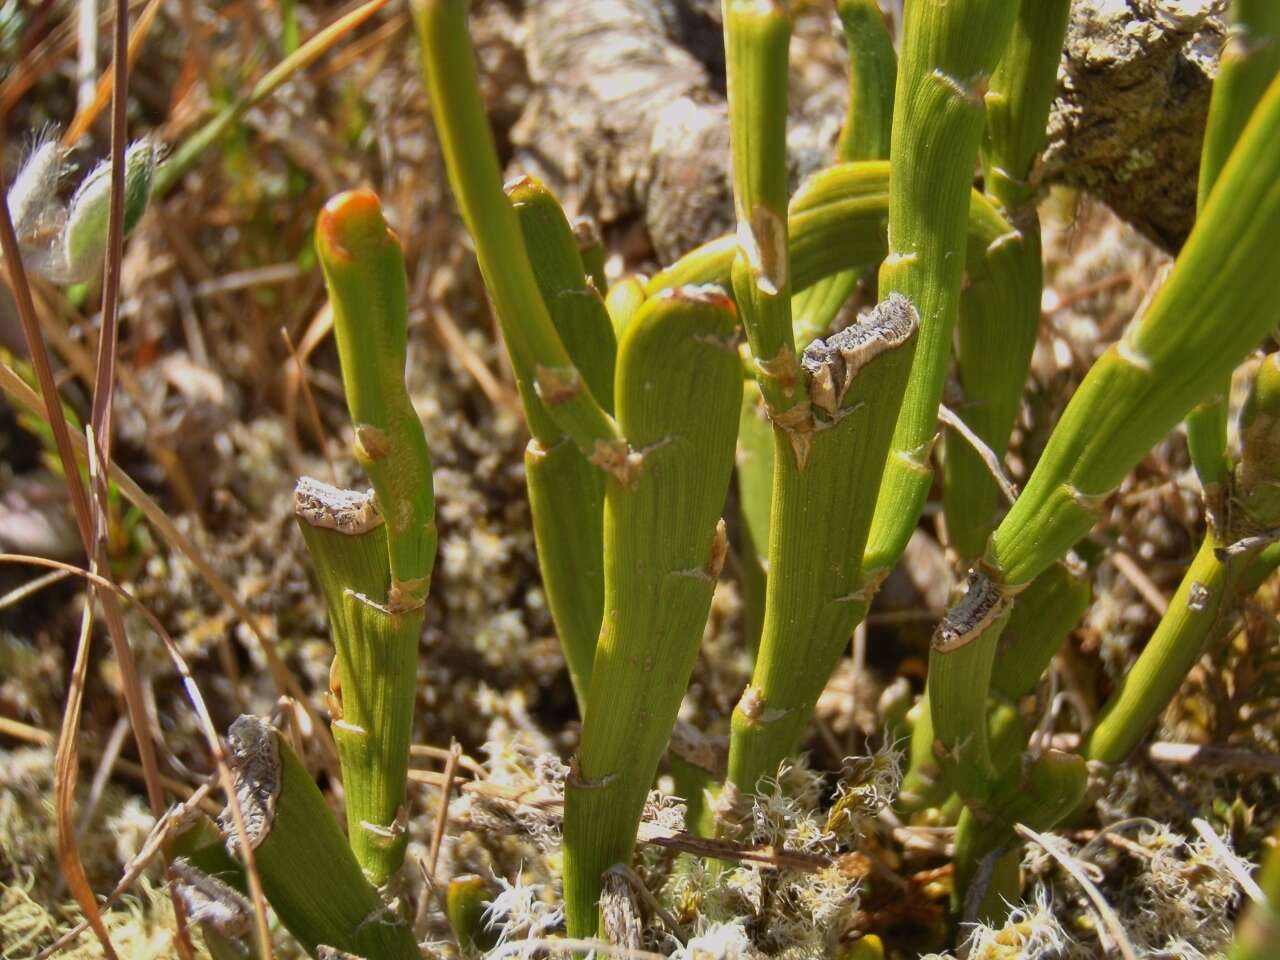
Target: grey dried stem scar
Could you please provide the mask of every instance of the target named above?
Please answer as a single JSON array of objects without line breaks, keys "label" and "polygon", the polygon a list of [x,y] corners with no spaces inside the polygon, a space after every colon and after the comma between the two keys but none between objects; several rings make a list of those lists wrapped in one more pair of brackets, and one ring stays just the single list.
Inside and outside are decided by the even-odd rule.
[{"label": "grey dried stem scar", "polygon": [[[370,960],[419,960],[420,954],[409,926],[386,914],[387,906],[361,870],[340,827],[311,776],[277,730],[259,718],[243,714],[227,731],[238,796],[264,890],[281,922],[312,956],[323,943]],[[240,848],[229,810],[221,818],[223,829],[229,833],[228,850],[234,855]]]}]

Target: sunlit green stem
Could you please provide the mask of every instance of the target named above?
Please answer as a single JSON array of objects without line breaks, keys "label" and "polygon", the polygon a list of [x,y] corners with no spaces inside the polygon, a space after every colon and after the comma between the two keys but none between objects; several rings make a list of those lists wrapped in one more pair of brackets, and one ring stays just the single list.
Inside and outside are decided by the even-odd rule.
[{"label": "sunlit green stem", "polygon": [[[1257,104],[1280,69],[1280,5],[1272,0],[1233,0],[1230,31],[1215,80],[1201,156],[1197,205],[1202,212],[1227,161]],[[1230,469],[1227,453],[1227,399],[1230,388],[1229,376],[1210,397],[1197,406],[1187,417],[1188,447],[1206,494],[1212,499],[1221,488]]]},{"label": "sunlit green stem", "polygon": [[400,243],[383,218],[378,198],[366,190],[337,195],[321,212],[315,240],[330,296],[346,398],[354,425],[355,453],[375,488],[370,498],[303,479],[295,494],[295,510],[327,602],[336,655],[330,706],[345,786],[349,841],[364,871],[375,884],[383,884],[401,865],[407,840],[406,778],[416,690],[417,653],[437,543],[431,463],[424,432],[404,385],[407,341],[406,279]]},{"label": "sunlit green stem", "polygon": [[741,527],[739,558],[742,568],[745,640],[754,657],[758,649],[764,616],[770,521],[772,505],[774,468],[774,432],[763,406],[763,399],[754,379],[745,382],[739,427],[736,469]]},{"label": "sunlit green stem", "polygon": [[420,606],[428,592],[437,541],[431,463],[423,429],[406,390],[407,310],[406,276],[400,242],[384,220],[378,198],[368,190],[340,194],[327,203],[317,223],[316,244],[329,292],[346,396],[355,431],[354,453],[368,474],[386,523],[391,582],[387,598],[375,598],[397,612]]},{"label": "sunlit green stem", "polygon": [[740,793],[753,793],[760,778],[776,774],[778,765],[796,746],[825,683],[848,644],[852,629],[864,613],[868,599],[861,589],[859,560],[871,520],[870,512],[892,429],[894,403],[906,381],[918,322],[915,310],[905,298],[895,296],[880,304],[869,319],[812,344],[805,351],[802,367],[816,415],[802,465],[793,454],[791,438],[775,430],[773,495],[764,622],[753,678],[733,714],[728,781]]},{"label": "sunlit green stem", "polygon": [[[1041,574],[1026,589],[1011,613],[993,668],[991,688],[996,702],[1016,704],[1035,689],[1048,665],[1091,602],[1092,590],[1086,572],[1074,570],[1065,563],[1056,563]],[[940,805],[951,792],[933,753],[934,730],[927,691],[915,713],[908,766],[899,796],[899,808],[912,811]],[[1025,745],[1025,734],[1014,746],[1012,755],[1000,749],[992,735],[996,767],[1003,770]]]},{"label": "sunlit green stem", "polygon": [[343,491],[304,477],[295,490],[295,513],[327,604],[336,657],[331,674],[329,706],[342,769],[349,842],[367,876],[377,885],[383,884],[401,865],[408,837],[405,793],[417,675],[417,654],[423,619],[421,607],[393,613],[382,601],[390,587],[386,529],[371,495]]},{"label": "sunlit green stem", "polygon": [[606,307],[617,339],[621,338],[628,323],[645,299],[646,291],[643,279],[630,275],[611,286],[606,297]]},{"label": "sunlit green stem", "polygon": [[731,274],[734,293],[755,362],[755,376],[775,427],[792,434],[806,430],[810,419],[791,328],[791,283],[787,231],[788,190],[786,152],[790,19],[781,0],[723,0],[723,10],[737,236],[737,246]]},{"label": "sunlit green stem", "polygon": [[[883,15],[876,0],[838,0],[837,11],[843,29],[849,61],[849,101],[846,115],[836,147],[837,161],[886,160],[889,153],[897,63],[892,41]],[[793,324],[796,342],[802,345],[826,334],[837,315],[856,287],[861,271],[850,269],[826,278],[794,295],[792,302]]]},{"label": "sunlit green stem", "polygon": [[[955,411],[998,457],[1003,457],[1021,402],[1040,320],[1043,273],[1036,186],[1032,181],[1032,167],[1045,141],[1048,112],[1054,92],[1068,16],[1069,0],[1019,0],[1018,12],[1009,41],[986,94],[987,119],[981,152],[986,192],[1017,230],[1017,240],[1010,240],[1017,308],[1006,314],[974,312],[961,307],[956,342],[956,370],[962,398]],[[997,517],[998,488],[989,468],[968,442],[953,432],[946,434],[943,482],[944,504],[949,542],[966,568],[981,555]]]},{"label": "sunlit green stem", "polygon": [[[230,725],[229,736],[237,793],[265,893],[281,922],[313,958],[323,945],[373,960],[419,960],[420,955],[411,930],[383,901],[363,873],[316,784],[281,735],[261,719],[245,715]],[[223,813],[222,828],[231,834],[228,847],[234,852],[239,842],[230,808]]]},{"label": "sunlit green stem", "polygon": [[873,586],[896,564],[919,517],[932,482],[931,454],[943,384],[948,367],[963,278],[968,197],[985,117],[983,96],[1009,35],[1017,5],[1015,0],[955,0],[906,4],[890,154],[892,173],[889,215],[889,251],[879,273],[880,297],[899,292],[915,305],[920,315],[920,337],[884,473],[863,566]]},{"label": "sunlit green stem", "polygon": [[426,86],[453,193],[475,246],[483,278],[503,333],[521,394],[539,398],[553,419],[590,461],[610,472],[625,470],[626,449],[614,423],[593,395],[559,337],[539,290],[522,238],[515,213],[502,190],[502,179],[493,139],[484,110],[467,23],[468,0],[414,0],[411,4],[422,56]]},{"label": "sunlit green stem", "polygon": [[606,253],[599,229],[595,221],[588,217],[579,217],[573,224],[573,233],[580,257],[587,276],[601,298],[606,297],[609,291],[605,268]]},{"label": "sunlit green stem", "polygon": [[1270,354],[1260,365],[1240,417],[1241,461],[1228,480],[1230,492],[1224,526],[1216,530],[1211,527],[1156,630],[1084,738],[1081,751],[1087,759],[1111,766],[1123,761],[1145,738],[1206,648],[1230,626],[1241,591],[1256,586],[1257,567],[1270,559],[1263,557],[1263,541],[1245,549],[1232,548],[1232,544],[1280,526],[1280,354]]},{"label": "sunlit green stem", "polygon": [[[559,429],[539,398],[526,393],[522,398],[532,438],[525,455],[526,476],[542,581],[581,711],[585,706],[603,601],[602,519],[605,477]],[[524,177],[505,188],[517,216],[541,297],[561,340],[591,392],[608,412],[612,407],[616,339],[602,297],[587,276],[575,236],[556,198],[533,177]]]},{"label": "sunlit green stem", "polygon": [[996,646],[1013,596],[1090,529],[1105,498],[1145,452],[1253,347],[1272,325],[1267,307],[1280,296],[1280,273],[1268,268],[1268,254],[1280,241],[1280,166],[1273,147],[1280,137],[1280,81],[1273,81],[1166,282],[1143,314],[1091,369],[1061,418],[1026,488],[991,538],[974,591],[952,611],[935,637],[930,659],[929,684],[935,730],[945,774],[970,805],[983,805],[990,798],[996,776],[982,719]]},{"label": "sunlit green stem", "polygon": [[630,862],[641,812],[688,683],[727,546],[721,515],[731,474],[743,377],[734,337],[737,318],[730,298],[715,287],[683,288],[648,299],[629,323],[619,345],[615,394],[618,421],[629,446],[627,483],[611,475],[607,482],[604,521],[605,567],[604,614],[578,753],[566,786],[564,837],[564,884],[567,922],[571,937],[595,932],[602,874],[614,864]]}]

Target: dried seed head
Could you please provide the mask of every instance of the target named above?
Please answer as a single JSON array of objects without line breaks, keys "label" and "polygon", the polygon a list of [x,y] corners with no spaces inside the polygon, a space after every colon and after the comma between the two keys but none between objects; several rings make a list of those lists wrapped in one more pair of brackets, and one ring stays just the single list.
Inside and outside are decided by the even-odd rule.
[{"label": "dried seed head", "polygon": [[[251,715],[241,715],[231,725],[228,736],[236,785],[236,797],[244,822],[250,847],[256,849],[270,833],[281,785],[281,765],[277,732],[262,719]],[[240,851],[235,816],[230,802],[219,817],[219,825],[227,837],[227,849],[234,856]]]},{"label": "dried seed head", "polygon": [[960,648],[979,636],[993,623],[1007,612],[1013,600],[1012,596],[982,572],[974,571],[969,575],[967,592],[963,598],[949,610],[935,631],[932,642],[933,649],[941,653],[949,652]]},{"label": "dried seed head", "polygon": [[810,377],[810,398],[812,403],[832,416],[840,409],[846,394],[860,370],[874,358],[907,342],[918,328],[918,313],[907,297],[894,293],[875,307],[867,318],[849,326],[826,339],[814,339],[804,351],[800,364]]},{"label": "dried seed head", "polygon": [[[65,276],[57,279],[76,281],[87,279],[102,262],[106,252],[111,188],[111,163],[105,160],[94,168],[81,184],[70,202],[63,240]],[[150,140],[144,139],[129,145],[125,155],[124,218],[123,228],[126,235],[140,220],[149,200],[153,176],[160,152]]]},{"label": "dried seed head", "polygon": [[8,191],[7,201],[14,230],[21,245],[38,243],[48,227],[60,228],[65,215],[57,201],[57,190],[64,168],[65,151],[51,130],[47,135],[38,136]]},{"label": "dried seed head", "polygon": [[294,514],[309,526],[330,529],[346,535],[357,536],[377,528],[383,521],[372,490],[358,491],[342,489],[305,476],[296,483],[294,495]]}]

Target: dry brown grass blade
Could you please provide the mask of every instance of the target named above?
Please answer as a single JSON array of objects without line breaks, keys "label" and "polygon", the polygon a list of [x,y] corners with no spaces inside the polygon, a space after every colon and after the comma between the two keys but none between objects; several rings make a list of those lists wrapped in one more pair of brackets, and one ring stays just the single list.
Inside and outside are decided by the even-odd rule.
[{"label": "dry brown grass blade", "polygon": [[[128,134],[127,125],[129,10],[127,0],[117,0],[113,35],[110,193],[101,320],[90,423],[86,436],[93,507],[93,543],[85,545],[92,573],[110,575],[109,546],[109,506],[107,470],[111,462],[112,420],[118,346],[118,319],[124,239],[125,155]],[[153,815],[160,819],[167,805],[141,681],[118,601],[109,591],[98,591],[120,676],[120,684],[145,777],[146,792]],[[185,908],[176,890],[169,890],[175,918],[175,941],[181,960],[195,960],[187,926]],[[78,712],[73,729],[64,732],[64,739],[79,740]]]},{"label": "dry brown grass blade", "polygon": [[56,571],[35,578],[17,587],[0,597],[0,612],[15,605],[38,592],[66,578],[67,574]]},{"label": "dry brown grass blade", "polygon": [[177,146],[166,162],[160,165],[153,182],[153,197],[164,197],[204,152],[211,145],[249,110],[270,96],[294,75],[306,69],[331,50],[336,43],[388,4],[389,0],[366,0],[350,6],[329,25],[318,31],[257,81],[248,93],[210,118],[198,129]]},{"label": "dry brown grass blade", "polygon": [[[18,310],[20,321],[41,394],[44,411],[50,424],[86,557],[94,557],[94,521],[72,447],[71,435],[59,404],[59,397],[48,355],[39,327],[31,292],[8,208],[8,185],[0,171],[0,247]],[[79,704],[68,716],[75,723],[63,730],[62,740],[70,756],[69,771],[61,780],[55,779],[55,792],[63,809],[58,818],[58,854],[67,875],[70,890],[91,924],[109,958],[116,958],[100,914],[96,900],[85,878],[74,835],[74,821],[70,809],[76,771],[75,746],[77,741]],[[104,612],[111,607],[109,596],[103,595]],[[56,771],[68,770],[66,757],[61,765],[56,765]],[[0,112],[0,129],[8,115]],[[65,753],[61,741],[58,755]],[[148,785],[154,779],[148,770]]]},{"label": "dry brown grass blade", "polygon": [[[103,73],[97,85],[94,99],[76,114],[63,137],[63,147],[70,149],[75,145],[96,119],[108,102],[114,88],[113,73],[111,69]],[[127,65],[131,70],[161,7],[161,0],[150,0],[137,21],[128,39]]]},{"label": "dry brown grass blade", "polygon": [[443,773],[443,783],[432,834],[429,855],[429,877],[435,882],[439,856],[448,821],[448,809],[462,752],[461,746],[455,741],[451,742]]},{"label": "dry brown grass blade", "polygon": [[[57,737],[51,732],[0,715],[0,735],[40,747],[55,748]],[[167,776],[162,778],[162,784],[169,793],[184,800],[190,799],[194,794],[194,789],[186,783]],[[113,769],[135,781],[142,782],[143,775],[140,765],[122,757],[116,761]],[[79,748],[81,762],[97,759],[102,755],[102,749],[82,743]],[[201,808],[211,816],[216,816],[222,808],[207,799],[201,801]],[[72,574],[68,571],[60,571],[68,576]]]},{"label": "dry brown grass blade", "polygon": [[[329,446],[317,404],[308,379],[305,365],[296,348],[287,328],[282,325],[280,332],[292,361],[294,372],[292,376],[287,375],[289,406],[292,407],[297,402],[292,399],[298,390],[302,394],[314,436],[328,466],[331,481],[334,485],[338,484],[337,473],[329,451]],[[292,434],[292,416],[290,416],[290,431]]]},{"label": "dry brown grass blade", "polygon": [[[401,31],[408,23],[408,15],[402,12],[390,18],[375,30],[351,44],[329,62],[315,72],[314,79],[320,82],[338,75],[354,63],[360,62],[370,53]],[[378,66],[380,61],[376,58],[363,69],[367,77],[372,67]]]},{"label": "dry brown grass blade", "polygon": [[78,772],[78,730],[92,634],[92,603],[86,597],[76,654],[69,681],[67,699],[54,758],[54,817],[56,829],[56,851],[63,878],[85,917],[84,923],[92,929],[109,960],[114,960],[117,956],[80,856],[74,820],[74,797]]},{"label": "dry brown grass blade", "polygon": [[1008,503],[1012,504],[1018,497],[1018,489],[1008,477],[999,457],[958,415],[944,404],[939,404],[938,420],[959,434],[979,456]]},{"label": "dry brown grass blade", "polygon": [[499,382],[487,365],[470,345],[447,311],[441,307],[432,311],[432,329],[443,346],[457,357],[462,366],[493,405],[520,415],[521,411],[519,399],[511,388]]},{"label": "dry brown grass blade", "polygon": [[[29,52],[20,68],[13,71],[0,83],[0,116],[6,115],[28,90],[51,72],[57,69],[72,52],[77,41],[75,17],[69,16]],[[114,6],[108,6],[99,19],[99,25],[103,26],[114,20]],[[131,0],[130,9],[140,6],[148,0]]]},{"label": "dry brown grass blade", "polygon": [[0,554],[0,563],[23,564],[64,571],[84,579],[97,588],[101,594],[109,593],[132,604],[160,638],[182,680],[182,685],[196,714],[217,769],[219,781],[231,810],[256,916],[259,956],[265,960],[271,960],[272,952],[265,900],[253,850],[245,824],[228,758],[204,699],[186,662],[173,639],[152,611],[117,584],[97,574],[60,561],[17,554]]},{"label": "dry brown grass blade", "polygon": [[[146,426],[143,442],[148,454],[159,464],[173,492],[185,509],[199,517],[200,505],[186,468],[174,451],[156,439],[160,432],[144,398],[144,391],[136,376],[124,365],[116,370],[118,386],[130,400]],[[95,360],[86,346],[68,334],[66,326],[85,322],[78,314],[68,314],[69,306],[64,299],[58,302],[38,280],[33,285],[33,298],[42,322],[42,329],[53,352],[89,387],[95,380]],[[119,313],[124,318],[126,304],[122,303]]]},{"label": "dry brown grass blade", "polygon": [[[182,533],[159,505],[123,470],[112,463],[109,467],[109,476],[126,500],[139,509],[167,545],[186,557],[219,597],[249,628],[259,642],[278,693],[287,693],[299,701],[307,712],[328,759],[336,770],[337,754],[326,723],[322,722],[297,680],[279,655],[274,642],[263,630],[253,615],[191,541]],[[50,418],[38,395],[6,364],[0,361],[0,390],[32,414],[48,422]],[[84,439],[77,435],[69,435],[69,441],[82,462],[87,460]],[[66,422],[59,407],[57,420],[66,430]]]},{"label": "dry brown grass blade", "polygon": [[[206,784],[198,788],[189,800],[168,809],[152,828],[138,853],[128,864],[121,879],[103,901],[103,907],[109,909],[114,906],[163,850],[172,831],[183,823],[186,817],[199,808],[209,794],[210,786]],[[43,960],[56,954],[75,941],[88,927],[83,921],[64,933],[37,954],[32,960]]]}]

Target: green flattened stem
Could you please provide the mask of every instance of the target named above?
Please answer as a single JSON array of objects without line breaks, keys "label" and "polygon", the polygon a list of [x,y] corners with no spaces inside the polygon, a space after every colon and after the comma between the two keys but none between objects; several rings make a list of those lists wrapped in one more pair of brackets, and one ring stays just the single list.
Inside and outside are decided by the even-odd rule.
[{"label": "green flattened stem", "polygon": [[[1050,829],[1074,809],[1086,792],[1088,778],[1086,762],[1078,756],[1049,750],[1039,755],[1027,753],[1001,777],[989,808],[966,807],[957,823],[953,907],[968,919],[999,923],[1007,916],[1010,904],[1019,894],[1017,853],[1009,853],[1015,842],[1014,824],[1022,824],[1038,831]],[[995,869],[989,879],[983,876],[984,862],[990,858]]]},{"label": "green flattened stem", "polygon": [[[1084,571],[1058,562],[1042,573],[1020,595],[1001,636],[992,675],[992,697],[989,718],[990,747],[997,778],[986,817],[978,808],[965,807],[957,827],[955,905],[967,917],[989,922],[1002,921],[1020,893],[1017,863],[1021,853],[1011,824],[1018,821],[1038,830],[1049,829],[1082,800],[1087,784],[1087,765],[1076,756],[1027,753],[1028,733],[1018,712],[1018,703],[1034,691],[1048,665],[1092,600],[1091,585]],[[997,864],[987,880],[985,872],[989,856],[1011,862]]]},{"label": "green flattened stem", "polygon": [[607,296],[609,289],[605,269],[605,250],[599,229],[594,219],[587,217],[579,217],[573,222],[573,234],[586,274],[596,291],[602,298]]},{"label": "green flattened stem", "polygon": [[[1081,752],[1087,759],[1109,766],[1122,762],[1146,737],[1204,651],[1230,626],[1237,601],[1244,592],[1256,589],[1258,568],[1267,569],[1274,551],[1264,556],[1263,540],[1250,545],[1246,539],[1280,527],[1280,354],[1271,354],[1261,362],[1240,415],[1241,458],[1229,482],[1230,498],[1227,507],[1228,526],[1220,531],[1210,530],[1155,631],[1132,667],[1128,670],[1083,741]],[[1243,541],[1243,549],[1231,545]]]},{"label": "green flattened stem", "polygon": [[354,453],[370,478],[382,515],[386,518],[391,584],[385,603],[399,612],[421,606],[428,592],[437,545],[431,463],[423,429],[405,388],[407,325],[406,282],[401,243],[385,221],[377,196],[365,189],[339,194],[327,203],[317,222],[316,245],[329,292],[345,392],[355,431]]},{"label": "green flattened stem", "polygon": [[896,90],[890,161],[893,170],[889,213],[889,252],[879,272],[880,296],[900,293],[917,306],[921,326],[911,374],[896,425],[863,564],[872,585],[882,579],[897,562],[920,515],[932,481],[930,461],[940,401],[958,312],[964,268],[968,198],[984,122],[983,94],[1008,37],[1016,9],[1016,0],[953,0],[947,3],[911,3],[906,6]]},{"label": "green flattened stem", "polygon": [[790,438],[775,432],[774,480],[765,617],[753,678],[733,713],[727,792],[753,793],[761,776],[774,776],[781,761],[795,748],[820,693],[843,651],[870,598],[861,590],[860,563],[872,507],[892,429],[895,399],[904,387],[918,324],[916,311],[906,299],[896,295],[881,303],[868,319],[807,347],[801,364],[816,417],[803,469],[790,454]]},{"label": "green flattened stem", "polygon": [[603,295],[588,272],[578,248],[579,242],[558,201],[548,188],[534,177],[524,176],[511,182],[505,189],[518,221],[538,288],[557,335],[592,394],[606,412],[611,412],[617,342],[604,302]]},{"label": "green flattened stem", "polygon": [[1207,536],[1155,631],[1136,662],[1120,680],[1119,685],[1083,741],[1080,752],[1088,759],[1109,765],[1123,761],[1142,742],[1200,656],[1215,625],[1230,613],[1229,566],[1215,557],[1215,539]]},{"label": "green flattened stem", "polygon": [[1274,956],[1276,943],[1280,941],[1280,835],[1274,835],[1271,848],[1256,879],[1264,897],[1264,902],[1253,901],[1246,906],[1237,927],[1236,935],[1228,960],[1269,960]]},{"label": "green flattened stem", "polygon": [[[558,428],[540,398],[526,393],[522,398],[532,437],[525,454],[526,475],[540,570],[580,709],[584,710],[603,603],[602,519],[605,475],[584,457],[580,449]],[[558,335],[591,392],[607,411],[612,409],[616,339],[601,295],[588,279],[575,236],[556,198],[536,179],[524,176],[507,187],[507,194],[514,208],[540,293]]]},{"label": "green flattened stem", "polygon": [[[1231,11],[1231,27],[1214,83],[1202,151],[1197,202],[1201,211],[1204,207],[1231,152],[1257,104],[1280,69],[1280,5],[1270,0],[1233,0]],[[1227,396],[1231,387],[1229,376],[1211,396],[1191,411],[1187,418],[1188,448],[1204,489],[1211,497],[1220,490],[1231,468],[1227,454]]]},{"label": "green flattened stem", "polygon": [[380,598],[387,597],[391,582],[387,561],[387,530],[373,496],[338,489],[304,477],[295,490],[295,513],[326,600],[336,656],[331,675],[329,708],[343,775],[349,843],[369,879],[379,887],[401,866],[407,841],[405,795],[417,676],[417,654],[423,619],[423,607],[393,612]]},{"label": "green flattened stem", "polygon": [[[838,164],[811,175],[791,199],[788,221],[793,289],[804,290],[822,278],[841,271],[879,262],[886,253],[886,223],[889,207],[890,165],[882,160]],[[1006,269],[1007,256],[994,256],[1006,247],[1014,230],[990,200],[970,190],[964,268],[973,284],[965,295],[980,285],[984,297],[992,302],[982,310],[1007,309],[1002,298],[1009,284],[1003,280],[979,285],[977,279]],[[650,279],[644,287],[648,295],[683,285],[715,283],[728,289],[737,240],[726,235],[702,245]]]},{"label": "green flattened stem", "polygon": [[571,937],[595,932],[602,874],[613,864],[630,862],[643,805],[677,715],[697,653],[713,591],[727,548],[721,516],[732,468],[742,386],[741,366],[734,340],[736,317],[731,300],[717,288],[685,288],[648,299],[629,324],[619,346],[615,393],[618,421],[630,447],[628,482],[608,478],[604,519],[605,605],[579,752],[566,785],[564,840],[564,882],[567,924]]},{"label": "green flattened stem", "polygon": [[[993,667],[991,689],[997,700],[988,710],[996,710],[1000,701],[1014,704],[1034,691],[1045,670],[1092,600],[1092,588],[1086,572],[1059,561],[1034,580],[1019,598],[1004,629]],[[941,805],[950,793],[933,753],[934,732],[927,691],[919,706],[912,735],[908,766],[899,796],[899,807],[907,812]],[[1025,735],[1015,741],[1012,754],[994,745],[995,764],[1002,771],[1026,744]],[[989,713],[989,730],[994,731],[996,725]]]},{"label": "green flattened stem", "polygon": [[[420,954],[410,928],[383,901],[363,873],[321,793],[284,738],[260,718],[243,715],[230,726],[229,739],[236,782],[236,793],[265,893],[281,922],[314,958],[323,945],[370,960],[418,960]],[[230,807],[222,815],[221,826],[229,835],[228,850],[236,855],[240,842]]]},{"label": "green flattened stem", "polygon": [[629,276],[621,280],[610,288],[605,300],[607,311],[615,332],[615,336],[619,341],[624,333],[627,325],[645,299],[647,294],[643,280],[636,276]]},{"label": "green flattened stem", "polygon": [[727,80],[737,236],[737,244],[731,272],[732,286],[755,364],[755,376],[775,427],[796,437],[796,457],[802,457],[803,433],[811,422],[796,354],[791,323],[791,283],[787,232],[788,196],[786,137],[790,19],[781,0],[723,0]]},{"label": "green flattened stem", "polygon": [[[1036,189],[1031,180],[1032,166],[1045,141],[1048,111],[1054,92],[1069,10],[1069,0],[1020,0],[1012,33],[985,97],[987,115],[981,155],[986,193],[999,206],[1017,232],[1005,241],[1015,307],[1008,313],[968,310],[972,296],[962,300],[956,339],[956,372],[962,398],[955,411],[999,458],[1004,455],[1019,410],[1040,321],[1043,272]],[[953,432],[945,435],[943,497],[949,542],[966,568],[979,558],[997,518],[998,488],[990,470],[970,444]]]},{"label": "green flattened stem", "polygon": [[1020,595],[1003,633],[997,652],[991,682],[992,691],[1014,702],[1033,692],[1050,663],[1092,602],[1092,588],[1087,570],[1071,560],[1056,562],[1040,574]]},{"label": "green flattened stem", "polygon": [[1220,189],[1216,189],[1163,286],[1145,311],[1094,365],[1069,403],[1026,487],[993,536],[985,562],[1009,586],[1025,584],[1061,555],[1093,525],[1101,502],[1148,449],[1246,355],[1273,325],[1272,307],[1280,295],[1280,273],[1269,268],[1269,254],[1280,241],[1280,162],[1273,147],[1280,141],[1280,82],[1275,80],[1224,170]]},{"label": "green flattened stem", "polygon": [[[848,110],[835,148],[838,161],[888,160],[897,64],[891,36],[876,0],[838,0],[837,11],[843,29],[850,66]],[[804,343],[826,334],[837,315],[856,287],[861,271],[853,268],[828,277],[795,294],[791,302],[796,343]]]},{"label": "green flattened stem", "polygon": [[837,142],[837,157],[840,161],[883,160],[889,157],[897,61],[887,24],[876,0],[837,0],[836,8],[844,34],[850,65],[850,95],[846,117]]},{"label": "green flattened stem", "polygon": [[494,946],[497,938],[495,932],[487,928],[485,920],[486,903],[492,901],[493,897],[488,885],[481,877],[473,874],[464,874],[450,879],[446,893],[446,913],[451,927],[466,956],[479,956]]},{"label": "green flattened stem", "polygon": [[561,340],[539,290],[514,211],[503,191],[497,155],[480,94],[474,54],[467,27],[468,0],[412,0],[411,6],[421,50],[426,87],[453,194],[476,249],[481,272],[503,334],[521,395],[540,399],[557,426],[568,435],[590,461],[611,473],[623,472],[627,461],[625,445],[610,417],[588,387]]},{"label": "green flattened stem", "polygon": [[373,484],[372,498],[304,479],[295,492],[295,510],[327,602],[336,654],[330,707],[344,780],[350,845],[372,882],[382,884],[402,865],[406,841],[405,789],[415,696],[417,652],[437,542],[431,461],[422,426],[404,385],[407,341],[406,279],[400,242],[385,221],[377,196],[364,189],[338,195],[325,206],[317,223],[316,244],[329,292],[346,397],[355,430],[355,454]]},{"label": "green flattened stem", "polygon": [[740,526],[739,560],[742,566],[742,584],[744,592],[744,631],[747,643],[753,654],[757,651],[764,616],[770,521],[774,467],[774,431],[768,419],[759,389],[754,380],[745,381],[739,426],[736,465]]},{"label": "green flattened stem", "polygon": [[586,461],[580,450],[565,438],[548,447],[536,438],[529,442],[525,454],[526,478],[540,573],[580,711],[585,708],[595,647],[600,628],[603,605],[603,517],[604,483],[601,471]]},{"label": "green flattened stem", "polygon": [[1012,597],[1091,528],[1103,500],[1140,457],[1262,338],[1272,324],[1268,308],[1280,295],[1280,275],[1268,268],[1268,254],[1280,241],[1280,179],[1274,144],[1280,140],[1280,81],[1274,81],[1222,175],[1222,180],[1162,288],[1145,311],[1091,369],[1062,416],[1025,489],[993,535],[975,586],[934,635],[928,682],[936,737],[946,776],[971,806],[988,800],[995,772],[981,719],[996,646]]}]

